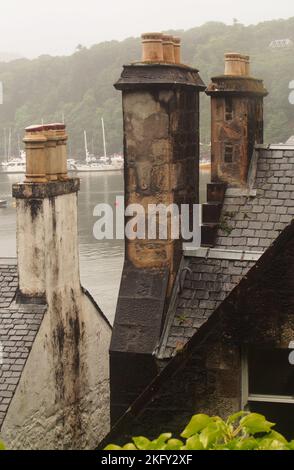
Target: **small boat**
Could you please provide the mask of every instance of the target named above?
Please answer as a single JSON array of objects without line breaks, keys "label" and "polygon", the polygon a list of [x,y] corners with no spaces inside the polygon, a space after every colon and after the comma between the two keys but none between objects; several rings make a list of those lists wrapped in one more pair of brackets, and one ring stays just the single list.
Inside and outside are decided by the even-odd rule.
[{"label": "small boat", "polygon": [[8,202],[5,200],[0,200],[0,208],[8,207],[7,206]]},{"label": "small boat", "polygon": [[26,169],[25,163],[22,162],[18,159],[11,159],[10,161],[2,163],[2,172],[8,174],[20,174],[25,173],[25,169]]},{"label": "small boat", "polygon": [[75,162],[72,166],[73,170],[74,170],[78,172],[100,172],[121,171],[123,168],[123,163],[118,163],[110,161],[111,162],[107,163],[96,161],[87,161],[86,159],[86,162]]},{"label": "small boat", "polygon": [[2,163],[2,172],[9,174],[18,174],[25,173],[26,169],[26,155],[24,151],[20,151],[19,157],[17,157],[7,158],[7,161],[3,162]]},{"label": "small boat", "polygon": [[102,131],[103,135],[104,155],[99,158],[94,157],[96,156],[91,155],[88,149],[87,136],[86,129],[84,132],[84,140],[86,160],[82,161],[77,161],[71,165],[73,170],[77,172],[111,172],[122,171],[124,167],[124,161],[122,156],[117,154],[112,156],[107,156],[104,122],[102,117]]}]

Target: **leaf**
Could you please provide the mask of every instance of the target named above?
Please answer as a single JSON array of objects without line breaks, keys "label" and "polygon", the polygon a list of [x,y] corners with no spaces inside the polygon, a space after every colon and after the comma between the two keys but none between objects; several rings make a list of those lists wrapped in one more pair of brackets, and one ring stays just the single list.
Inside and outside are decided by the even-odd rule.
[{"label": "leaf", "polygon": [[271,438],[272,438],[279,441],[284,444],[288,444],[288,443],[284,436],[281,435],[281,434],[274,430],[271,430],[271,433],[266,437]]},{"label": "leaf", "polygon": [[241,418],[248,415],[249,413],[245,411],[241,411],[239,412],[234,414],[229,417],[227,421],[228,424],[233,424]]},{"label": "leaf", "polygon": [[4,443],[1,441],[0,442],[0,450],[6,450]]},{"label": "leaf", "polygon": [[294,450],[294,440],[293,440],[289,442],[287,448],[291,450]]},{"label": "leaf", "polygon": [[123,450],[123,448],[119,446],[112,444],[108,445],[104,450],[109,451],[114,451]]},{"label": "leaf", "polygon": [[259,444],[258,449],[261,450],[286,450],[286,445],[279,440],[272,438],[271,438],[266,437],[259,440]]},{"label": "leaf", "polygon": [[182,450],[180,449],[184,446],[183,442],[177,439],[171,439],[167,442],[165,450]]},{"label": "leaf", "polygon": [[205,449],[209,449],[210,448],[215,444],[216,444],[219,439],[224,435],[223,429],[220,423],[212,423],[203,429],[199,437],[200,441]]},{"label": "leaf", "polygon": [[165,450],[166,445],[166,441],[172,437],[172,434],[170,433],[163,433],[165,434],[161,434],[157,439],[152,441],[148,446],[148,450]]},{"label": "leaf", "polygon": [[272,430],[271,429],[275,424],[270,422],[266,420],[264,416],[256,413],[252,413],[247,416],[241,419],[240,424],[241,427],[246,430],[246,432],[250,434],[250,435],[254,435],[258,433],[268,433]]},{"label": "leaf", "polygon": [[186,444],[184,450],[204,450],[204,447],[200,440],[200,439],[199,435],[195,435],[186,440]]},{"label": "leaf", "polygon": [[237,439],[237,443],[238,442],[235,448],[235,450],[253,450],[257,449],[259,444],[257,440],[254,438],[252,437],[248,437],[250,438],[241,439]]},{"label": "leaf", "polygon": [[131,451],[136,450],[134,451],[138,450],[134,444],[130,443],[128,444],[126,444],[123,448],[123,450],[127,450]]},{"label": "leaf", "polygon": [[146,450],[150,447],[148,447],[151,443],[152,442],[148,439],[144,437],[140,436],[141,437],[134,437],[133,440],[134,443],[139,450]]},{"label": "leaf", "polygon": [[211,421],[211,418],[207,415],[203,414],[200,414],[193,416],[189,423],[180,436],[187,439],[193,435],[198,433],[203,430],[206,426],[208,426]]}]

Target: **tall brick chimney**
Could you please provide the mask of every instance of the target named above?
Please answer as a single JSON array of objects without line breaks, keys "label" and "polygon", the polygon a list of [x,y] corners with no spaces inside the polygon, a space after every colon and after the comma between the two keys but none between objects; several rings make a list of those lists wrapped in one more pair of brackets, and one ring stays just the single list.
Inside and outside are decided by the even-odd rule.
[{"label": "tall brick chimney", "polygon": [[250,76],[250,62],[249,57],[236,53],[227,53],[225,57],[225,75],[214,77],[206,91],[207,95],[211,96],[211,105],[212,135],[211,139],[212,177],[213,182],[223,182],[233,187],[244,187],[247,183],[248,172],[255,145],[263,143],[263,99],[268,94],[261,80],[256,79]]},{"label": "tall brick chimney", "polygon": [[[125,201],[126,207],[134,202],[140,204],[146,209],[149,204],[179,205],[185,203],[191,205],[199,202],[199,94],[205,88],[197,70],[180,64],[180,39],[155,33],[148,33],[142,36],[143,42],[142,62],[124,66],[122,75],[114,87],[122,92],[124,135],[125,183]],[[126,254],[110,352],[111,360],[111,386],[112,420],[115,421],[156,374],[156,365],[153,357],[153,353],[160,337],[165,311],[166,302],[170,295],[182,254],[182,241],[170,238],[166,240],[126,240]]]}]

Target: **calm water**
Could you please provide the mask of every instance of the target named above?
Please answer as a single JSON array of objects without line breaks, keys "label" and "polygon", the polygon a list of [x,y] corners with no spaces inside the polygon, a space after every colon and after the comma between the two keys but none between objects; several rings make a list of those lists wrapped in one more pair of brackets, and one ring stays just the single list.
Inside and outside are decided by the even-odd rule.
[{"label": "calm water", "polygon": [[[123,195],[123,173],[108,173],[102,174],[94,173],[92,174],[82,174],[81,179],[81,190],[79,194],[78,214],[79,218],[80,262],[82,283],[91,293],[102,310],[112,323],[114,316],[123,263],[124,251],[124,241],[97,241],[93,235],[93,225],[97,219],[93,215],[94,207],[100,203],[107,203],[115,207],[115,200],[117,195]],[[0,257],[16,257],[16,240],[15,205],[11,195],[11,184],[23,180],[23,175],[7,175],[0,173],[0,199],[8,199],[8,207],[0,210]],[[202,201],[205,197],[205,185],[209,178],[209,173],[202,175],[201,188]]]}]

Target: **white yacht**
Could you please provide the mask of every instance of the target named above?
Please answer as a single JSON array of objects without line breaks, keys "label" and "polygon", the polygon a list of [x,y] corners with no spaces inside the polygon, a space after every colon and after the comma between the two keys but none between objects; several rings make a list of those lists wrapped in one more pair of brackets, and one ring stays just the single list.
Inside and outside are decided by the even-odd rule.
[{"label": "white yacht", "polygon": [[101,158],[97,158],[89,153],[87,139],[87,133],[85,129],[84,134],[85,151],[86,157],[85,161],[76,161],[72,166],[75,171],[80,172],[107,172],[122,171],[124,166],[124,162],[123,157],[119,155],[115,155],[111,157],[107,156],[106,144],[104,122],[103,117],[101,120],[102,122],[103,141],[104,147],[104,154]]},{"label": "white yacht", "polygon": [[26,163],[25,152],[21,150],[20,155],[20,156],[15,158],[11,158],[4,162],[2,162],[2,172],[9,174],[18,174],[25,173],[26,169]]}]

